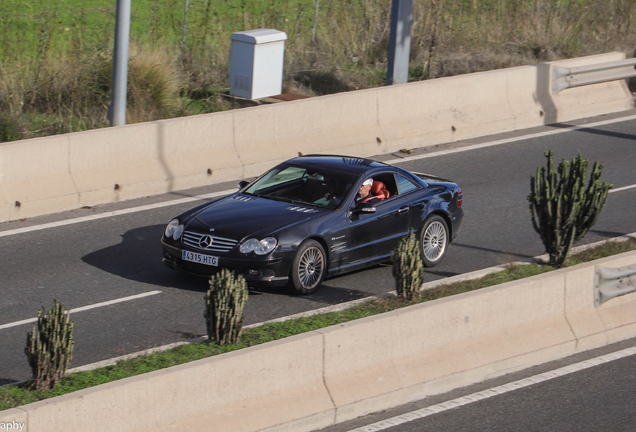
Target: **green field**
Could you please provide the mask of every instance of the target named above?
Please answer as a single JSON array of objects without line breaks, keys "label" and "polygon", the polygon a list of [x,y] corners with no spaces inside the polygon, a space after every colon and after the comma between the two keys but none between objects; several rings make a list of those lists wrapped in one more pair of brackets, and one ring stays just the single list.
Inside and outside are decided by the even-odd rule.
[{"label": "green field", "polygon": [[[314,0],[282,0],[260,1],[228,0],[189,0],[186,20],[186,0],[133,0],[131,4],[131,41],[139,45],[164,46],[179,48],[183,40],[185,24],[187,48],[201,51],[220,46],[229,46],[229,35],[233,32],[265,27],[275,28],[297,37],[306,38],[312,29],[315,10]],[[28,61],[43,55],[72,55],[73,51],[89,49],[112,49],[117,1],[81,0],[36,0],[28,2],[17,0],[5,0],[0,2],[0,58],[2,62],[21,60]],[[323,0],[325,12],[333,13],[333,8],[340,9],[339,1],[329,5]]]},{"label": "green field", "polygon": [[[468,49],[514,47],[529,54],[542,54],[570,55],[582,48],[586,50],[603,50],[634,43],[634,21],[636,5],[633,0],[417,0],[414,4],[413,43],[416,57],[433,49],[451,46]],[[316,0],[133,0],[131,6],[131,39],[135,44],[179,47],[183,39],[187,4],[186,44],[188,49],[205,51],[217,47],[227,47],[232,32],[266,27],[286,31],[292,44],[307,44],[311,42],[315,15],[317,10],[317,39],[334,46],[334,51],[356,55],[367,60],[375,45],[386,41],[391,0],[322,0],[317,8]],[[116,1],[82,0],[0,0],[0,61],[29,60],[41,55],[69,54],[76,50],[110,48],[114,29]]]},{"label": "green field", "polygon": [[[385,82],[391,0],[320,0],[290,0],[133,0],[132,4],[128,112],[129,123],[230,109],[235,107],[219,95],[228,90],[230,36],[233,32],[272,27],[286,33],[283,91],[312,96],[379,86]],[[0,142],[107,126],[105,115],[109,101],[116,0],[0,0]],[[542,62],[618,50],[631,54],[636,46],[636,0],[415,0],[411,38],[410,80],[419,80]]]}]

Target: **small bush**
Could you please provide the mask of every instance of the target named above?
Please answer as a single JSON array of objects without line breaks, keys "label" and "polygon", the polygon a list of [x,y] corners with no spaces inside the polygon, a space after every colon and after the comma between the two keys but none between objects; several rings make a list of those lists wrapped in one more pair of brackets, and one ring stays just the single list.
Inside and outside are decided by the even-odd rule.
[{"label": "small bush", "polygon": [[393,264],[392,271],[396,284],[396,289],[398,296],[408,301],[412,300],[415,294],[419,292],[423,282],[424,270],[418,239],[412,231],[408,236],[402,239],[392,253],[392,260]]},{"label": "small bush", "polygon": [[209,280],[210,287],[205,297],[206,302],[205,315],[208,335],[210,340],[215,341],[220,345],[237,343],[239,339],[243,323],[243,309],[248,296],[248,291],[246,282],[243,276],[237,275],[227,269],[223,269]]},{"label": "small bush", "polygon": [[73,332],[73,324],[70,319],[70,314],[64,311],[63,306],[55,300],[53,308],[46,314],[44,307],[38,313],[37,328],[34,323],[33,331],[28,333],[25,353],[32,371],[31,387],[36,390],[51,389],[62,379],[72,358],[74,345]]},{"label": "small bush", "polygon": [[130,123],[142,122],[165,118],[170,118],[176,116],[181,106],[180,93],[182,86],[182,80],[175,61],[175,56],[171,56],[163,50],[146,48],[142,49],[133,45],[130,50],[128,70],[127,116]]},{"label": "small bush", "polygon": [[10,117],[6,116],[0,116],[0,142],[16,141],[23,138],[20,125],[18,121]]},{"label": "small bush", "polygon": [[558,268],[563,266],[573,242],[583,237],[596,222],[607,199],[608,193],[612,185],[605,182],[601,184],[600,180],[603,166],[595,162],[590,178],[586,185],[588,159],[582,159],[580,154],[570,162],[564,159],[559,164],[558,173],[553,170],[553,151],[544,152],[547,159],[547,167],[538,167],[536,176],[531,176],[531,192],[527,198],[530,203],[531,219],[534,228],[540,236],[549,256],[549,264]]}]

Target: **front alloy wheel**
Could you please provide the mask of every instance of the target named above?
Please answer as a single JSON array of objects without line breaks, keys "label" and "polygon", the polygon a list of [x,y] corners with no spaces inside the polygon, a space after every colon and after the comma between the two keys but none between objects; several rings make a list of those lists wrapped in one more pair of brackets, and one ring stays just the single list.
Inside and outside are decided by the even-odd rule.
[{"label": "front alloy wheel", "polygon": [[422,229],[421,234],[420,241],[423,263],[427,267],[432,267],[440,263],[443,259],[446,253],[449,237],[448,227],[445,220],[440,215],[433,215],[426,220]]},{"label": "front alloy wheel", "polygon": [[321,244],[314,240],[307,240],[300,246],[292,264],[291,279],[295,290],[297,294],[304,295],[309,294],[315,291],[323,281],[326,274],[326,259],[324,250]]}]

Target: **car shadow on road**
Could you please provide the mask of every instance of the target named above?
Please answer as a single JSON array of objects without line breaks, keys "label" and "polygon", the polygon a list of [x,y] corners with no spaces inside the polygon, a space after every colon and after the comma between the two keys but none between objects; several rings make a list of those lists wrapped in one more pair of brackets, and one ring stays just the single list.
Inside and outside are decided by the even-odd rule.
[{"label": "car shadow on road", "polygon": [[[210,287],[207,278],[193,276],[166,267],[162,261],[162,252],[160,240],[166,225],[155,225],[130,230],[123,234],[121,243],[91,253],[82,257],[82,261],[101,270],[126,279],[157,286],[204,292]],[[338,286],[338,277],[326,281],[320,289],[312,295],[302,297],[320,303],[336,304],[364,297],[370,294]],[[250,287],[250,295],[259,295],[263,293],[288,296],[294,294],[289,287],[258,288]]]},{"label": "car shadow on road", "polygon": [[[265,294],[272,295],[279,295],[296,297],[303,300],[330,305],[334,305],[370,296],[370,293],[347,287],[341,284],[342,280],[340,275],[325,280],[317,291],[309,295],[297,296],[291,286],[277,287],[250,287],[250,295],[261,295]],[[348,276],[357,273],[357,271],[345,275]]]},{"label": "car shadow on road", "polygon": [[158,286],[176,288],[195,291],[206,291],[209,286],[206,279],[185,274],[168,268],[162,263],[162,251],[160,241],[165,225],[155,225],[130,230],[123,234],[121,243],[91,253],[82,257],[82,261],[101,270],[126,279]]}]

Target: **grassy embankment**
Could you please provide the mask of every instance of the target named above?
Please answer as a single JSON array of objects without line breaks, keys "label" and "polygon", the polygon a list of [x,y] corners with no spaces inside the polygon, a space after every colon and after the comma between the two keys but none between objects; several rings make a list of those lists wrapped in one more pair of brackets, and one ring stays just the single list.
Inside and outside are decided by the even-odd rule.
[{"label": "grassy embankment", "polygon": [[[315,0],[209,0],[189,1],[186,15],[186,1],[134,0],[132,4],[130,64],[129,69],[128,123],[132,123],[230,109],[233,104],[221,96],[228,88],[230,33],[259,28],[273,28],[287,32],[284,90],[310,96],[378,86],[384,83],[389,33],[390,0],[321,0],[317,16]],[[110,101],[111,67],[116,1],[84,0],[5,0],[0,3],[0,142],[97,128],[107,126],[106,110]],[[414,3],[411,50],[411,81],[619,50],[630,54],[636,46],[636,2],[629,0],[423,0]]]},{"label": "grassy embankment", "polygon": [[[105,383],[189,362],[318,329],[386,312],[410,305],[445,297],[532,276],[554,270],[551,266],[535,264],[525,265],[509,265],[507,269],[490,274],[482,278],[445,285],[421,292],[412,302],[406,302],[396,297],[387,296],[373,299],[344,310],[281,322],[271,323],[243,330],[239,343],[225,346],[221,346],[209,341],[184,345],[165,351],[121,361],[114,365],[89,371],[68,374],[54,390],[43,390],[37,391],[28,389],[26,384],[0,387],[0,411],[11,408]],[[610,242],[573,255],[566,263],[566,267],[636,249],[636,238],[621,242]]]}]

